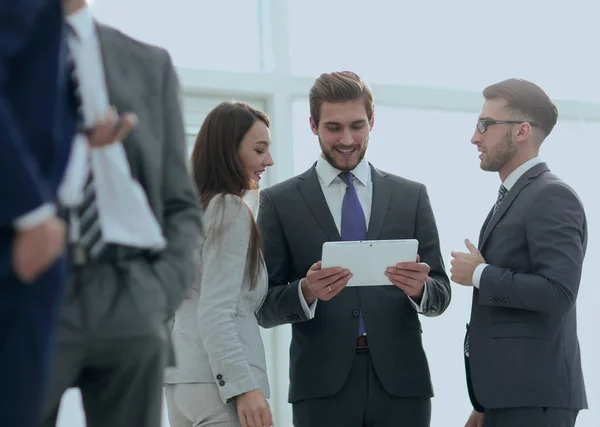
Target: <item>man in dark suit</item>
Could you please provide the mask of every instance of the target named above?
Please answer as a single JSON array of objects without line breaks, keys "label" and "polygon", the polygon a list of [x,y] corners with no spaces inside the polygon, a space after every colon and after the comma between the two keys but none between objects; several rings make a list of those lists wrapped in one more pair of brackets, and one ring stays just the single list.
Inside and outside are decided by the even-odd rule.
[{"label": "man in dark suit", "polygon": [[[298,427],[338,426],[430,426],[430,398],[433,394],[428,365],[421,338],[422,329],[417,313],[435,317],[444,312],[450,301],[450,288],[440,251],[437,229],[425,185],[377,170],[364,159],[374,118],[373,95],[367,85],[352,71],[320,75],[310,91],[311,127],[322,147],[322,156],[307,172],[262,191],[258,222],[264,242],[264,254],[269,275],[269,291],[257,317],[265,328],[287,323],[292,323],[289,402],[293,403],[294,423]],[[351,273],[333,268],[322,269],[320,263],[323,243],[327,241],[409,239],[419,239],[419,260],[391,267],[386,271],[392,286],[381,286],[345,288]]]},{"label": "man in dark suit", "polygon": [[68,103],[67,82],[65,68],[66,60],[61,3],[57,0],[11,0],[0,4],[0,160],[0,423],[7,426],[34,427],[39,419],[52,349],[53,332],[65,281],[65,269],[63,256],[65,225],[56,217],[54,204],[56,193],[68,160],[74,126],[74,110]]},{"label": "man in dark suit", "polygon": [[462,285],[474,287],[471,316],[465,341],[465,356],[469,394],[475,409],[467,423],[467,427],[573,427],[579,410],[587,408],[587,404],[577,335],[576,304],[587,241],[586,216],[581,202],[573,189],[552,173],[538,157],[540,146],[556,124],[558,114],[555,106],[541,88],[526,80],[510,79],[487,87],[483,92],[485,100],[472,141],[479,150],[482,170],[497,172],[502,182],[496,202],[485,221],[479,239],[479,250],[467,240],[468,253],[453,252],[451,280]]},{"label": "man in dark suit", "polygon": [[77,197],[60,197],[68,213],[70,277],[60,319],[57,351],[45,409],[43,426],[55,426],[62,394],[70,387],[79,387],[88,427],[160,427],[161,421],[163,374],[166,366],[175,362],[166,322],[174,313],[192,280],[194,271],[193,254],[204,243],[199,205],[187,168],[186,144],[177,76],[169,55],[165,50],[139,42],[114,29],[95,22],[85,0],[64,0],[69,32],[68,42],[73,61],[72,85],[77,88],[81,127],[89,130],[75,137],[74,152],[83,153],[80,173],[70,170],[75,175],[83,176],[84,185]]}]

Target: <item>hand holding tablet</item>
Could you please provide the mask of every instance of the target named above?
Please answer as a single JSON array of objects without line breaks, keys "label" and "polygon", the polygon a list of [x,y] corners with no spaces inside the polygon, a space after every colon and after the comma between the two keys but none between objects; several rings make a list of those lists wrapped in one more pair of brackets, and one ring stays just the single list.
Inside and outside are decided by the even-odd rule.
[{"label": "hand holding tablet", "polygon": [[322,268],[321,260],[311,266],[301,284],[303,294],[307,304],[311,304],[317,299],[328,301],[339,293],[347,284],[352,275],[347,269],[339,267]]},{"label": "hand holding tablet", "polygon": [[418,241],[414,239],[405,239],[401,240],[361,241],[349,241],[327,242],[323,245],[321,268],[338,267],[349,270],[352,274],[347,286],[365,286],[394,285],[400,288],[413,298],[417,298],[422,294],[423,286],[429,272],[429,266],[417,259]]},{"label": "hand holding tablet", "polygon": [[427,279],[430,268],[428,264],[420,262],[420,258],[418,254],[415,262],[402,262],[388,268],[385,273],[392,283],[393,284],[404,291],[407,295],[415,300],[419,301],[423,293],[425,283]]}]

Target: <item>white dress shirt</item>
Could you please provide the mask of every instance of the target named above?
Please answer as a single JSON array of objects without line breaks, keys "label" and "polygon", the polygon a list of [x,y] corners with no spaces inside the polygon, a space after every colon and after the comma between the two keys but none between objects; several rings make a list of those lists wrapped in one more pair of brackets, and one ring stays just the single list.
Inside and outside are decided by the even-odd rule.
[{"label": "white dress shirt", "polygon": [[[318,158],[316,166],[316,171],[322,191],[337,228],[341,235],[342,207],[347,185],[339,176],[342,171],[335,168],[326,160],[322,157]],[[372,189],[371,169],[366,159],[363,159],[352,172],[354,182],[358,198],[365,216],[365,222],[368,226],[371,212],[373,188]],[[309,307],[303,296],[300,281],[299,288],[300,301],[305,313],[309,319],[313,319],[316,306],[317,300]],[[427,289],[427,284],[425,284],[420,306],[416,304],[412,298],[409,299],[418,312],[422,312],[426,303]]]},{"label": "white dress shirt", "polygon": [[[83,190],[90,165],[93,169],[99,219],[104,242],[157,250],[164,248],[166,244],[162,231],[150,207],[145,193],[139,183],[133,178],[123,145],[118,141],[106,147],[90,149],[86,137],[79,133],[75,138],[69,162],[58,193],[59,199],[66,207],[76,207],[83,199]],[[74,31],[69,33],[68,44],[76,65],[76,74],[80,89],[85,127],[90,128],[108,112],[109,101],[100,46],[94,22],[89,8],[85,7],[67,17],[67,22]]]},{"label": "white dress shirt", "polygon": [[[521,165],[517,168],[504,180],[503,184],[506,189],[508,193],[518,180],[524,174],[533,167],[542,162],[539,157],[534,157]],[[481,277],[485,268],[488,264],[482,263],[477,266],[473,274],[472,282],[475,287],[479,288]]]}]

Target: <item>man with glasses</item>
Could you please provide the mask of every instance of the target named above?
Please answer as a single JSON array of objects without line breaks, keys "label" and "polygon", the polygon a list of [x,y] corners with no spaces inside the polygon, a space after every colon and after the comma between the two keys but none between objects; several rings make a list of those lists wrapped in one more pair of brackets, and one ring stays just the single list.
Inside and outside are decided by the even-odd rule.
[{"label": "man with glasses", "polygon": [[550,171],[538,156],[540,147],[556,123],[558,114],[555,106],[541,88],[526,80],[510,79],[487,87],[483,92],[485,101],[471,142],[478,148],[481,168],[486,171],[497,172],[502,182],[497,199],[482,227],[477,248],[466,239],[467,253],[452,252],[451,280],[465,286],[473,286],[472,310],[464,345],[468,391],[475,409],[467,422],[467,427],[574,427],[579,410],[586,409],[587,405],[576,326],[576,302],[587,241],[586,216],[581,202],[574,191]]}]

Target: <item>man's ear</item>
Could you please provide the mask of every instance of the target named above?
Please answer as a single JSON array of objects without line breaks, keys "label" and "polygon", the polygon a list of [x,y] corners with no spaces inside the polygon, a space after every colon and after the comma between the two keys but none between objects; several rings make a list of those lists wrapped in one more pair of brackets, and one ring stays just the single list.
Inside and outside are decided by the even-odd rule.
[{"label": "man's ear", "polygon": [[318,124],[314,121],[312,117],[309,117],[309,121],[311,129],[314,135],[318,135]]}]

